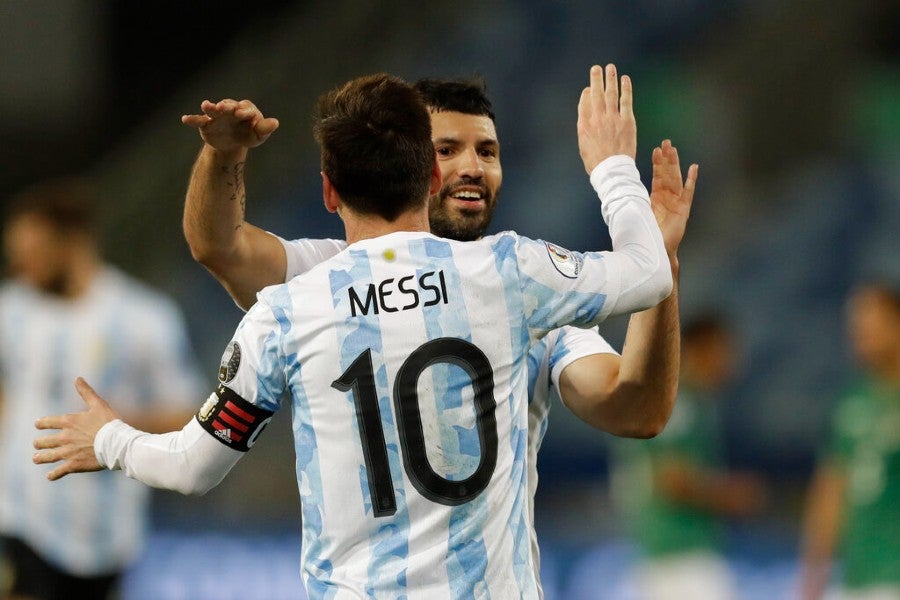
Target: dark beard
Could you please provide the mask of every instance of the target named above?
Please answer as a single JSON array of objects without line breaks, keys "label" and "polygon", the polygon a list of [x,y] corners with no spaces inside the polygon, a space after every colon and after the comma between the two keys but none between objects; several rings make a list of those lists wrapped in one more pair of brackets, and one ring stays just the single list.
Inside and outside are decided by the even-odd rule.
[{"label": "dark beard", "polygon": [[471,216],[465,215],[461,218],[450,217],[444,207],[451,194],[461,185],[473,185],[471,181],[464,181],[459,184],[444,186],[437,195],[430,199],[429,221],[432,233],[439,237],[451,239],[458,241],[473,241],[481,238],[490,224],[495,206],[493,198],[487,188],[481,185],[483,197],[486,205],[485,210]]},{"label": "dark beard", "polygon": [[457,220],[448,217],[444,214],[431,213],[429,219],[432,233],[439,237],[451,239],[459,241],[473,241],[482,237],[490,222],[490,213],[486,213],[476,218]]}]

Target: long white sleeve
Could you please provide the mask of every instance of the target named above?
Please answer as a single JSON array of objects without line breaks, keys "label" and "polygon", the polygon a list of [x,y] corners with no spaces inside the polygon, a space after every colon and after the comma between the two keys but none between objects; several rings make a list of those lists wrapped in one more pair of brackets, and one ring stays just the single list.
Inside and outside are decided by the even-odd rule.
[{"label": "long white sleeve", "polygon": [[140,481],[150,486],[179,492],[183,494],[202,495],[219,484],[244,453],[223,445],[203,429],[196,419],[191,419],[182,430],[163,434],[151,434],[135,429],[120,420],[110,421],[98,431],[94,443],[95,454],[101,465],[109,469],[121,469],[129,477]]},{"label": "long white sleeve", "polygon": [[609,314],[620,314],[643,310],[656,305],[671,293],[673,285],[670,265],[661,233],[650,206],[649,194],[641,181],[634,161],[630,156],[618,155],[603,160],[591,173],[590,180],[601,201],[602,216],[609,227],[614,252],[605,255],[611,269],[619,271],[621,286],[616,303]]}]

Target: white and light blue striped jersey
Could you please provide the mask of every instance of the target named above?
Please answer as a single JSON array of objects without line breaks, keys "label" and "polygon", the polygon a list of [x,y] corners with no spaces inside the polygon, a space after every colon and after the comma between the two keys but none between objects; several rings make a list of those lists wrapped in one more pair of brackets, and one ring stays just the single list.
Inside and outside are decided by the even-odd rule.
[{"label": "white and light blue striped jersey", "polygon": [[[595,354],[619,354],[595,329],[584,329],[566,326],[551,332],[539,341],[530,349],[527,362],[528,372],[528,448],[527,475],[529,494],[529,517],[534,524],[534,500],[538,483],[537,454],[547,429],[549,412],[554,398],[559,398],[558,383],[560,375],[567,366],[578,359]],[[347,247],[345,241],[330,239],[297,239],[288,241],[279,237],[287,256],[286,282],[290,280],[340,252]],[[532,551],[535,558],[535,572],[539,571],[539,548],[535,533],[532,527]],[[539,578],[537,584],[540,588]]]},{"label": "white and light blue striped jersey", "polygon": [[[539,480],[537,465],[538,454],[549,423],[549,412],[555,399],[560,399],[559,388],[559,379],[563,370],[578,359],[595,354],[619,354],[599,333],[595,328],[585,329],[570,326],[566,326],[551,332],[531,348],[528,357],[528,396],[529,406],[527,479],[529,492],[529,514],[533,525],[535,518],[535,497]],[[536,572],[539,573],[540,563],[540,553],[536,531],[532,528],[532,551]]]},{"label": "white and light blue striped jersey", "polygon": [[574,253],[508,232],[473,242],[453,242],[422,233],[400,232],[357,243],[287,284],[265,289],[238,329],[229,350],[240,355],[239,365],[229,358],[228,388],[253,405],[272,412],[291,397],[303,524],[302,569],[310,598],[366,596],[380,598],[504,598],[537,597],[528,484],[528,350],[539,338],[564,325],[592,326],[613,312],[637,309],[619,300],[623,284],[617,263],[606,253]]},{"label": "white and light blue striped jersey", "polygon": [[142,484],[107,470],[50,482],[45,478],[52,465],[33,465],[34,421],[41,416],[82,411],[85,405],[74,389],[75,377],[84,376],[103,396],[111,399],[114,408],[126,414],[154,410],[191,410],[202,390],[187,340],[182,317],[172,302],[112,268],[100,271],[84,297],[70,302],[43,295],[13,282],[0,287],[0,383],[3,397],[0,438],[0,533],[21,539],[52,564],[76,576],[95,576],[122,569],[135,558],[142,546],[149,489]]}]

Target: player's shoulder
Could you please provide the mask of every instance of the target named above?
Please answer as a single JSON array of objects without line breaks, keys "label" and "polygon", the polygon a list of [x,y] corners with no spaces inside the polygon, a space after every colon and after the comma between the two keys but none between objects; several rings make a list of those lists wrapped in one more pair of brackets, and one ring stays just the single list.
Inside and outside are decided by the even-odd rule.
[{"label": "player's shoulder", "polygon": [[347,247],[346,241],[332,238],[299,238],[291,240],[287,240],[276,235],[276,236],[286,248],[301,251],[325,252],[330,254],[342,251]]},{"label": "player's shoulder", "polygon": [[505,230],[490,235],[484,236],[477,241],[492,247],[498,244],[518,244],[524,241],[530,241],[530,238],[522,235],[513,230]]}]

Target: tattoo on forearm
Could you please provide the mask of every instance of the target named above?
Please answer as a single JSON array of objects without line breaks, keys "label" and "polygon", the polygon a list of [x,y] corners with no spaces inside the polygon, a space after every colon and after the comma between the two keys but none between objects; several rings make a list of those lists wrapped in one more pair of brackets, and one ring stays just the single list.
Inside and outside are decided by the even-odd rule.
[{"label": "tattoo on forearm", "polygon": [[228,178],[225,184],[232,188],[231,200],[238,200],[240,209],[240,221],[235,225],[235,229],[240,229],[244,223],[246,195],[243,176],[245,162],[239,162],[232,166],[225,166],[221,167],[222,171]]}]

